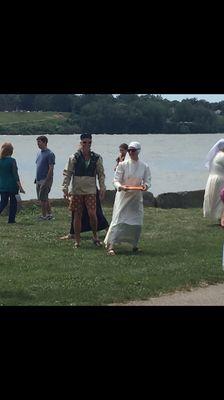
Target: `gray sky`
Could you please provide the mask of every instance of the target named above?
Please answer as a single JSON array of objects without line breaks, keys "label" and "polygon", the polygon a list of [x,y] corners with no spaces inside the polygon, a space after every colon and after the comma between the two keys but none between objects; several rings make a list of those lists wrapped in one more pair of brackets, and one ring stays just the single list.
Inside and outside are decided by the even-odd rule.
[{"label": "gray sky", "polygon": [[217,102],[224,101],[224,94],[161,94],[162,98],[165,98],[171,101],[175,100],[182,101],[183,99],[190,98],[196,98],[199,100],[201,100],[202,99],[212,103],[213,102]]},{"label": "gray sky", "polygon": [[[163,97],[161,98],[165,98],[171,101],[175,100],[182,101],[183,99],[192,98],[196,98],[199,100],[205,100],[212,103],[215,102],[217,102],[224,101],[224,94],[159,94]],[[113,94],[114,97],[118,96],[118,94]],[[157,93],[152,93],[155,95],[157,95]]]}]

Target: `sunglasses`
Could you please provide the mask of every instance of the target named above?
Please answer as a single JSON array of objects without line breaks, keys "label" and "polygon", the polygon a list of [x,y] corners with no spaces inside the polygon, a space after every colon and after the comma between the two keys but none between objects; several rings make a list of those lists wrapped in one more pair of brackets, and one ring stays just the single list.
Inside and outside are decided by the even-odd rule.
[{"label": "sunglasses", "polygon": [[91,141],[82,141],[83,144],[91,144],[93,142]]},{"label": "sunglasses", "polygon": [[126,151],[131,152],[136,152],[138,150],[136,149],[129,149]]}]

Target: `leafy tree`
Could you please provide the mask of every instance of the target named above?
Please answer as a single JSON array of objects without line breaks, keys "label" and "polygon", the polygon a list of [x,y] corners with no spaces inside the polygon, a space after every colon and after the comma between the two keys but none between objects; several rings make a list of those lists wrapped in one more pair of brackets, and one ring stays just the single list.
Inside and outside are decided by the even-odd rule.
[{"label": "leafy tree", "polygon": [[72,110],[72,99],[71,95],[67,94],[55,94],[57,95],[52,95],[50,99],[51,100],[50,104],[51,108],[51,111],[66,112],[71,112]]},{"label": "leafy tree", "polygon": [[52,96],[48,94],[40,94],[36,95],[34,100],[34,104],[33,106],[35,111],[51,111],[51,100]]},{"label": "leafy tree", "polygon": [[27,110],[31,111],[34,110],[34,106],[35,94],[23,94],[21,95],[20,96],[20,108],[23,110]]},{"label": "leafy tree", "polygon": [[[163,98],[159,95],[151,94],[121,94],[116,97],[110,94],[0,94],[0,111],[14,111],[25,110],[62,112],[66,112],[70,113],[70,117],[62,121],[50,122],[44,125],[44,128],[48,133],[59,132],[85,131],[95,133],[128,133],[132,134],[145,133],[179,133],[222,132],[224,129],[224,102],[212,103],[195,98],[185,99],[180,102],[176,100],[172,101]],[[29,132],[41,130],[43,127],[39,122],[39,129],[37,124],[20,126],[14,125],[19,133],[19,129]],[[1,132],[7,132],[8,127],[1,126]],[[217,115],[216,110],[220,110],[220,115]]]}]

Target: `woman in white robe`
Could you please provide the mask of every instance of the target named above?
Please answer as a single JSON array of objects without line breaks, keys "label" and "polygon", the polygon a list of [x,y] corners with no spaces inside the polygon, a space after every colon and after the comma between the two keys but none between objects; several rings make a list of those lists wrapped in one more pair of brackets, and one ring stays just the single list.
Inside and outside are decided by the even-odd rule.
[{"label": "woman in white robe", "polygon": [[[131,244],[134,252],[138,252],[138,247],[137,247],[140,236],[143,223],[143,196],[142,192],[148,190],[151,184],[151,175],[149,167],[147,164],[139,160],[138,156],[140,152],[141,146],[139,142],[131,142],[128,147],[128,153],[130,157],[119,163],[116,169],[114,177],[114,185],[117,190],[113,210],[112,220],[105,238],[104,242],[108,252],[108,255],[115,255],[114,245],[126,242]],[[128,190],[124,185],[133,186],[138,186],[142,185],[142,190]]]},{"label": "woman in white robe", "polygon": [[222,227],[224,227],[224,204],[220,196],[221,191],[224,187],[224,139],[221,139],[211,148],[207,155],[205,167],[209,169],[209,175],[206,186],[205,190],[203,206],[203,215],[213,220],[219,220]]}]

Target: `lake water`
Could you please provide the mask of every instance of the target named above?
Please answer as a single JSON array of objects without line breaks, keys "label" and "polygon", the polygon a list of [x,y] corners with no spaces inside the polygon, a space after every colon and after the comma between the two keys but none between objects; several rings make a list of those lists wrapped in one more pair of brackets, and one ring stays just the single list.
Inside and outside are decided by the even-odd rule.
[{"label": "lake water", "polygon": [[[100,135],[93,135],[93,141],[92,150],[100,154],[103,158],[106,177],[106,183],[107,189],[113,189],[113,170],[116,162],[115,161],[119,151],[119,145],[123,142],[129,143],[135,140],[141,142],[142,150],[140,154],[140,159],[148,163],[151,171],[152,179],[152,184],[150,191],[156,196],[161,193],[204,189],[208,176],[208,171],[204,168],[205,157],[210,148],[218,140],[224,136],[223,134],[176,134],[120,135]],[[21,198],[25,200],[36,198],[36,192],[34,183],[36,166],[35,162],[38,149],[36,142],[36,135],[25,136],[9,135],[11,136],[0,135],[0,146],[3,142],[8,141],[12,143],[14,147],[14,156],[17,161],[20,178],[26,192]],[[62,172],[69,156],[75,152],[79,145],[79,135],[49,135],[48,147],[56,154],[56,162],[54,174],[54,181],[50,196],[52,198],[62,198],[61,186],[63,178]]]}]

